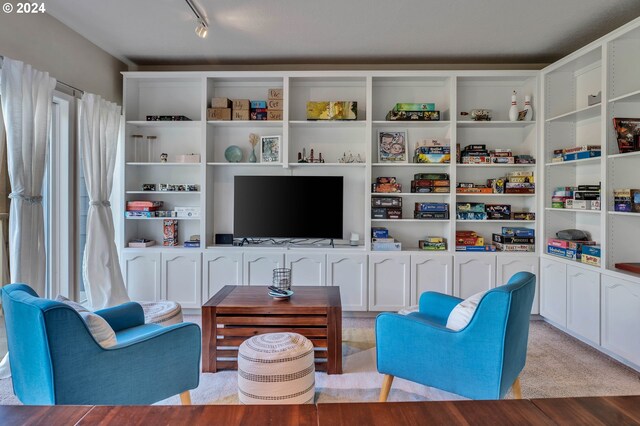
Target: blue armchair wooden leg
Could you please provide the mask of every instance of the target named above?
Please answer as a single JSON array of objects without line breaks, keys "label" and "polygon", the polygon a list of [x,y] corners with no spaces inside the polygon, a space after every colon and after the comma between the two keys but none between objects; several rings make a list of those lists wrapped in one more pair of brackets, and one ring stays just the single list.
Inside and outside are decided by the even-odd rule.
[{"label": "blue armchair wooden leg", "polygon": [[520,382],[519,377],[517,377],[514,382],[512,386],[513,394],[515,399],[522,399],[522,395]]},{"label": "blue armchair wooden leg", "polygon": [[379,402],[386,402],[387,398],[391,388],[394,377],[395,376],[389,375],[385,375],[381,389],[381,392],[379,398]]},{"label": "blue armchair wooden leg", "polygon": [[188,391],[183,392],[180,394],[181,404],[184,405],[191,405],[191,402],[190,391],[186,390]]}]

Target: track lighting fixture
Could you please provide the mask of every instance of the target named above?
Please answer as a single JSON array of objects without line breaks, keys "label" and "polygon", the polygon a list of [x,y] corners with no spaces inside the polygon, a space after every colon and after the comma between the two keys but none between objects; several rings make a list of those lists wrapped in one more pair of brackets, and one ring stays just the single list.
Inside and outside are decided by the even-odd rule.
[{"label": "track lighting fixture", "polygon": [[197,25],[195,29],[196,35],[201,38],[206,38],[208,33],[208,24],[206,20],[200,12],[192,0],[185,0],[185,1],[195,16],[197,20]]}]

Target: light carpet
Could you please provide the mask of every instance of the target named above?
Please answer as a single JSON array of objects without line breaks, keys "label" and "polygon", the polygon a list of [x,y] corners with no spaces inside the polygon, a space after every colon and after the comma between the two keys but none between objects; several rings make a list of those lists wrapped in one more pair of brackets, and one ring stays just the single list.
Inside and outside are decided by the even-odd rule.
[{"label": "light carpet", "polygon": [[[521,378],[523,398],[531,398],[621,395],[640,394],[640,378],[639,374],[542,321],[531,321],[527,362]],[[376,371],[375,352],[374,320],[370,318],[343,318],[343,375],[329,375],[320,372],[316,373],[316,402],[365,402],[377,401],[382,378]],[[238,404],[236,371],[224,371],[214,374],[202,373],[199,387],[191,392],[193,404]],[[389,401],[413,401],[463,399],[459,396],[396,378],[389,396]],[[0,380],[0,404],[19,404],[12,391],[10,379]],[[159,404],[180,404],[177,396],[160,402]],[[200,323],[200,317],[189,316],[185,320]]]}]

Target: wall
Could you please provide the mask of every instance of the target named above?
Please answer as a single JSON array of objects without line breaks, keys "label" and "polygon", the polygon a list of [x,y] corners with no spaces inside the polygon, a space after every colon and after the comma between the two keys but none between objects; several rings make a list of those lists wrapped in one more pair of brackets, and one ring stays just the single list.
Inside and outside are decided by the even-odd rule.
[{"label": "wall", "polygon": [[122,104],[122,78],[119,72],[127,70],[127,66],[57,20],[49,15],[45,14],[17,15],[0,12],[0,55],[23,61],[40,70],[49,72],[51,76],[76,88],[98,94],[106,99]]}]

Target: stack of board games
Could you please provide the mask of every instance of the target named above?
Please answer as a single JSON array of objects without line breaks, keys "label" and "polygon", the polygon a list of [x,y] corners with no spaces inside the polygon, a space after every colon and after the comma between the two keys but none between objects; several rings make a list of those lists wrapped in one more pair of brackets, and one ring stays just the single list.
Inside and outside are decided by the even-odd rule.
[{"label": "stack of board games", "polygon": [[485,244],[484,238],[480,236],[474,231],[464,231],[460,230],[456,232],[456,251],[477,252],[496,251],[495,246],[490,244]]},{"label": "stack of board games", "polygon": [[456,220],[487,220],[487,214],[485,210],[485,203],[476,203],[458,202],[456,205]]},{"label": "stack of board games", "polygon": [[461,163],[464,164],[491,164],[492,160],[489,152],[487,149],[485,144],[471,144],[473,145],[468,145],[461,151],[460,155]]},{"label": "stack of board games", "polygon": [[[580,262],[582,261],[582,256],[585,247],[594,246],[598,243],[594,241],[588,240],[567,240],[560,238],[547,238],[547,253],[554,256],[562,257]],[[598,254],[599,252],[599,245],[598,247]],[[592,253],[588,251],[587,254]]]},{"label": "stack of board games", "polygon": [[250,111],[249,120],[267,120],[267,100],[250,100]]},{"label": "stack of board games", "polygon": [[449,220],[449,203],[425,202],[415,202],[414,219],[437,220]]},{"label": "stack of board games", "polygon": [[163,201],[134,200],[132,201],[128,201],[126,205],[125,217],[130,218],[142,218],[165,217],[173,217],[173,211],[165,211],[160,209],[163,205]]},{"label": "stack of board games", "polygon": [[504,193],[509,194],[531,194],[535,193],[534,171],[515,171],[508,173],[504,186]]},{"label": "stack of board games", "polygon": [[574,147],[561,149],[557,149],[553,151],[553,156],[551,162],[555,162],[572,161],[590,158],[601,157],[601,145],[583,145]]},{"label": "stack of board games", "polygon": [[411,193],[450,193],[450,181],[448,173],[416,173],[411,183]]},{"label": "stack of board games", "polygon": [[423,240],[419,240],[418,245],[419,249],[430,251],[447,251],[447,246],[446,239],[442,237],[438,237],[428,236]]},{"label": "stack of board games", "polygon": [[371,248],[374,251],[400,251],[402,248],[402,242],[396,242],[394,238],[390,236],[387,228],[381,227],[372,227],[371,232],[372,241]]},{"label": "stack of board games", "polygon": [[371,202],[371,219],[402,219],[402,197],[386,196],[388,197],[372,197]]},{"label": "stack of board games", "polygon": [[491,186],[477,184],[469,182],[457,182],[456,193],[487,193],[489,194],[494,193],[494,188]]},{"label": "stack of board games", "polygon": [[552,197],[552,208],[560,208],[584,210],[600,210],[601,206],[600,197],[601,184],[593,184],[591,185],[580,185],[576,187],[557,187],[554,191]]},{"label": "stack of board games", "polygon": [[621,212],[631,212],[640,213],[640,189],[614,189],[614,211]]},{"label": "stack of board games", "polygon": [[515,160],[511,149],[497,149],[489,151],[491,162],[495,164],[514,164]]},{"label": "stack of board games", "polygon": [[535,252],[535,229],[523,228],[503,227],[500,234],[495,233],[492,235],[493,243],[496,247],[496,251],[513,252]]},{"label": "stack of board games", "polygon": [[416,142],[416,146],[414,152],[413,163],[450,163],[450,151],[449,140],[433,139],[424,139]]},{"label": "stack of board games", "polygon": [[385,119],[389,121],[440,121],[440,111],[435,110],[435,103],[396,103],[392,110],[389,111]]},{"label": "stack of board games", "polygon": [[377,177],[376,182],[372,184],[372,193],[402,193],[402,184],[398,183],[395,177]]}]

